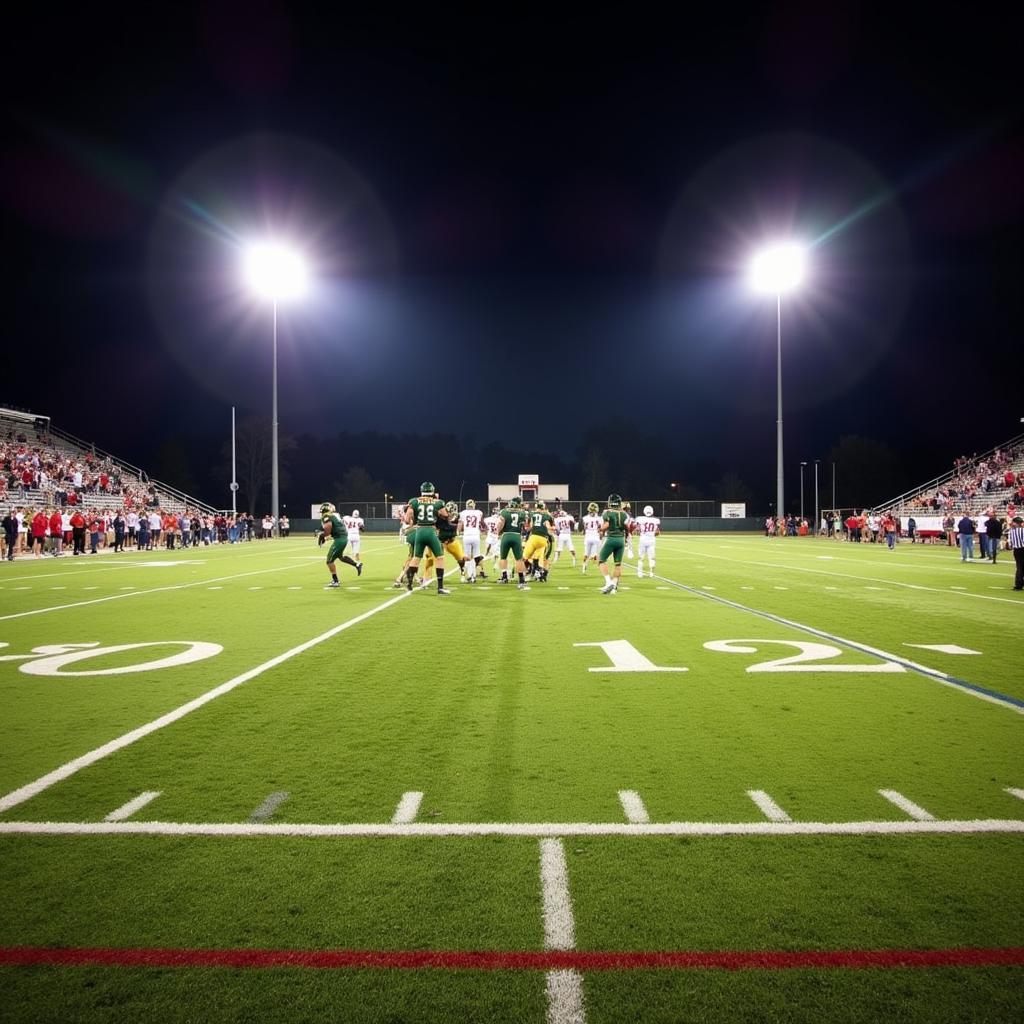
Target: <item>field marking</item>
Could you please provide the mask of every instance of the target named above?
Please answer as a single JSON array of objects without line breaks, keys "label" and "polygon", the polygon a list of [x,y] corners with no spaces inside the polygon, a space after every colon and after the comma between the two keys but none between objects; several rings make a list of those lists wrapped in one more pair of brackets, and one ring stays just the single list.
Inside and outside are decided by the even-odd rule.
[{"label": "field marking", "polygon": [[1024,800],[1024,789],[1017,788],[1013,787],[1006,787],[1005,792],[1018,798],[1019,799]]},{"label": "field marking", "polygon": [[636,824],[641,824],[650,822],[649,814],[643,801],[637,792],[632,790],[621,790],[618,795],[622,808],[628,822]]},{"label": "field marking", "polygon": [[[106,947],[0,946],[0,966],[116,967],[253,969],[402,970],[544,971],[554,975],[601,971],[668,970],[741,970],[840,969],[975,968],[1024,966],[1024,947],[962,947],[930,949],[728,950],[649,950],[637,951],[565,950],[524,951],[484,950],[308,950]],[[580,1016],[563,1018],[566,1023],[583,1022],[581,1000]],[[549,980],[549,1000],[553,997]]]},{"label": "field marking", "polygon": [[[545,838],[540,840],[540,866],[544,939],[544,949],[550,951],[570,951],[575,949],[575,925],[568,883],[568,875],[563,842],[555,838]],[[546,992],[548,1001],[547,1018],[548,1024],[584,1024],[585,1020],[581,975],[575,970],[558,969],[548,972],[546,979]]]},{"label": "field marking", "polygon": [[424,793],[417,791],[410,791],[403,794],[391,820],[393,824],[404,824],[414,822],[418,814]]},{"label": "field marking", "polygon": [[280,805],[291,795],[285,791],[279,791],[270,794],[253,810],[249,817],[250,822],[264,822],[269,820],[274,814]]},{"label": "field marking", "polygon": [[769,821],[776,822],[789,822],[793,820],[764,790],[748,790],[747,793]]},{"label": "field marking", "polygon": [[983,653],[954,644],[918,644],[904,643],[905,646],[923,649],[951,655],[979,655]]},{"label": "field marking", "polygon": [[[673,552],[695,558],[708,557],[729,562],[746,570],[751,566],[756,566],[857,580],[863,582],[884,583],[891,586],[948,596],[949,590],[919,584],[909,583],[894,580],[794,565],[740,559],[703,552],[688,551],[681,547],[669,545]],[[1002,598],[974,593],[963,588],[949,588],[957,591],[958,596],[973,597],[984,600],[1019,605],[1023,603],[1018,599]],[[680,540],[669,536],[666,540]]]},{"label": "field marking", "polygon": [[916,821],[934,821],[935,819],[933,815],[895,790],[879,789],[878,793]]},{"label": "field marking", "polygon": [[161,791],[145,791],[108,814],[103,821],[114,822],[126,820],[147,804],[161,795]]},{"label": "field marking", "polygon": [[407,597],[409,592],[404,591],[399,595],[312,638],[248,670],[162,716],[66,763],[36,780],[0,798],[0,813],[34,796],[60,781],[182,718],[228,692],[390,607]]},{"label": "field marking", "polygon": [[79,601],[63,605],[42,608],[0,616],[1,621],[37,615],[132,597],[197,587],[213,583],[226,581],[265,573],[296,569],[295,565],[273,567],[209,579],[178,584],[174,584],[143,590],[121,588],[127,592]]},{"label": "field marking", "polygon": [[743,611],[844,646],[903,666],[937,681],[943,685],[959,690],[975,698],[1008,708],[1018,714],[1024,714],[1024,701],[958,678],[872,646],[847,639],[820,629],[759,609],[753,608],[720,596],[706,593],[662,576],[655,577],[683,591],[737,610]]},{"label": "field marking", "polygon": [[407,838],[510,836],[534,838],[582,836],[702,836],[765,836],[932,835],[983,834],[993,833],[1024,834],[1024,819],[924,820],[908,819],[894,821],[796,822],[653,822],[641,824],[618,822],[513,822],[461,823],[417,822],[397,825],[388,823],[199,823],[150,821],[80,822],[0,821],[0,834],[59,835],[142,835],[226,837]]}]

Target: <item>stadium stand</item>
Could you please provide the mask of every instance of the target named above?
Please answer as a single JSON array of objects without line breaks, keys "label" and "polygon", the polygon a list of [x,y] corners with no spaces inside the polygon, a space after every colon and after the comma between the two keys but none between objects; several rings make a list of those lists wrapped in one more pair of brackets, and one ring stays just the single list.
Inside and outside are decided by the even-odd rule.
[{"label": "stadium stand", "polygon": [[0,408],[0,516],[13,507],[76,507],[84,511],[160,509],[165,512],[178,513],[195,510],[212,514],[212,507],[160,481],[150,479],[144,471],[52,425],[48,417],[8,408]]},{"label": "stadium stand", "polygon": [[948,512],[978,516],[991,509],[998,515],[1018,514],[1024,505],[1024,434],[1020,434],[980,455],[962,456],[954,460],[953,468],[944,474],[877,507],[897,515],[943,515]]}]

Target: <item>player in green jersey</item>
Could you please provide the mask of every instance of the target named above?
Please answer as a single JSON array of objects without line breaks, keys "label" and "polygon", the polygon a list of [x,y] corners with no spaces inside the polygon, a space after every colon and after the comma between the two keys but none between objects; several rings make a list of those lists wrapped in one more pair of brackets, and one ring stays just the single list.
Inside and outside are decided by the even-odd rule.
[{"label": "player in green jersey", "polygon": [[330,546],[325,560],[333,581],[328,585],[328,589],[340,588],[335,562],[339,560],[354,567],[360,576],[364,565],[343,554],[348,541],[347,530],[342,519],[337,513],[333,504],[326,502],[320,506],[322,529],[318,536],[318,541],[321,546],[330,538]]},{"label": "player in green jersey", "polygon": [[532,570],[534,578],[546,583],[548,553],[550,549],[551,531],[554,527],[554,520],[543,501],[537,501],[533,510],[527,513],[531,528],[529,538],[526,543],[524,553],[524,561],[528,564],[532,562]]},{"label": "player in green jersey", "polygon": [[413,555],[406,570],[406,586],[411,592],[423,552],[429,550],[435,559],[438,595],[447,595],[451,593],[443,587],[444,571],[444,551],[436,529],[440,521],[448,519],[449,515],[444,502],[438,498],[434,484],[430,482],[422,483],[419,497],[410,499],[405,513],[407,525],[415,527],[413,546]]},{"label": "player in green jersey", "polygon": [[[619,579],[621,575],[621,564],[625,545],[626,523],[626,514],[622,507],[622,502],[619,494],[610,494],[608,500],[608,506],[603,513],[600,531],[604,541],[599,557],[599,568],[606,582],[601,591],[604,594],[616,593]],[[607,563],[610,557],[614,560],[614,567],[610,575]]]},{"label": "player in green jersey", "polygon": [[509,580],[507,564],[509,551],[514,555],[516,570],[518,574],[518,590],[528,590],[525,580],[525,567],[523,559],[523,549],[522,530],[527,514],[519,498],[512,498],[507,507],[498,514],[498,528],[500,535],[500,560],[501,576],[498,583],[508,584]]}]

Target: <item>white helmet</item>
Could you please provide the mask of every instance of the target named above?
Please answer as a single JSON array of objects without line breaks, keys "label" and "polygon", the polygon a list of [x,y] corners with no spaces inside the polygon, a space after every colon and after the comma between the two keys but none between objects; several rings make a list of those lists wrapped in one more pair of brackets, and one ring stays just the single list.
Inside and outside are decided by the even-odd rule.
[{"label": "white helmet", "polygon": [[352,513],[353,518],[354,517],[358,517],[360,514],[358,509],[354,509]]},{"label": "white helmet", "polygon": [[643,514],[648,517],[653,516],[653,506],[648,505],[643,508]]}]

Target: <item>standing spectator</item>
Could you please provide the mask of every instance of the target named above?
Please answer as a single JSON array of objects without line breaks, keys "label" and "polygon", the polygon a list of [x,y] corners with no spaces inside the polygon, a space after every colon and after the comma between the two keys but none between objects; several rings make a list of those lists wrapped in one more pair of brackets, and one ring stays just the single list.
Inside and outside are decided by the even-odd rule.
[{"label": "standing spectator", "polygon": [[86,521],[80,510],[76,509],[72,515],[70,521],[72,529],[73,543],[73,555],[85,554],[85,543]]},{"label": "standing spectator", "polygon": [[987,540],[988,552],[988,556],[991,562],[995,564],[997,560],[997,554],[1002,533],[1002,521],[996,517],[992,509],[990,513],[984,524],[984,529]]},{"label": "standing spectator", "polygon": [[973,560],[974,554],[974,543],[975,525],[973,520],[965,513],[957,524],[961,554],[961,559],[964,563],[969,559]]},{"label": "standing spectator", "polygon": [[912,544],[916,543],[916,521],[913,516],[909,516],[907,524],[907,534]]},{"label": "standing spectator", "polygon": [[955,518],[950,512],[943,520],[943,528],[945,532],[947,540],[947,546],[954,546],[955,526]]},{"label": "standing spectator", "polygon": [[90,540],[90,550],[93,554],[98,553],[100,534],[103,528],[103,519],[97,514],[93,514],[90,518],[89,526]]},{"label": "standing spectator", "polygon": [[135,543],[139,525],[139,517],[137,513],[130,510],[126,517],[127,539],[127,546],[132,547]]},{"label": "standing spectator", "polygon": [[56,557],[61,556],[63,543],[63,523],[61,513],[55,508],[49,518],[49,530],[51,541],[51,553]]},{"label": "standing spectator", "polygon": [[162,529],[162,519],[158,508],[154,508],[149,514],[149,523],[150,541],[147,550],[151,550],[155,547],[158,548]]},{"label": "standing spectator", "polygon": [[33,516],[31,522],[31,544],[37,558],[41,557],[44,552],[46,538],[49,522],[49,518],[45,510],[40,509]]},{"label": "standing spectator", "polygon": [[123,552],[124,550],[126,527],[126,520],[122,511],[118,509],[112,521],[114,541],[114,552]]},{"label": "standing spectator", "polygon": [[6,557],[9,562],[14,560],[17,545],[18,531],[18,520],[13,510],[9,509],[0,524],[3,531],[6,550]]},{"label": "standing spectator", "polygon": [[163,519],[162,526],[166,546],[168,550],[173,550],[174,544],[176,525],[176,517],[172,514],[166,514]]},{"label": "standing spectator", "polygon": [[880,523],[880,528],[884,535],[887,546],[890,551],[894,549],[896,538],[896,523],[892,513],[886,512],[882,517]]},{"label": "standing spectator", "polygon": [[1013,518],[1008,534],[1008,541],[1015,560],[1015,573],[1014,590],[1020,591],[1024,589],[1024,518],[1018,515]]},{"label": "standing spectator", "polygon": [[290,534],[290,521],[287,515],[282,515],[280,521],[280,533],[282,537],[287,538]]},{"label": "standing spectator", "polygon": [[143,513],[138,519],[137,536],[137,542],[136,549],[139,551],[148,550],[150,543],[150,535],[149,518],[147,514]]},{"label": "standing spectator", "polygon": [[64,546],[72,546],[73,540],[73,532],[71,522],[71,515],[66,507],[61,514],[61,523],[63,535],[63,542]]}]

